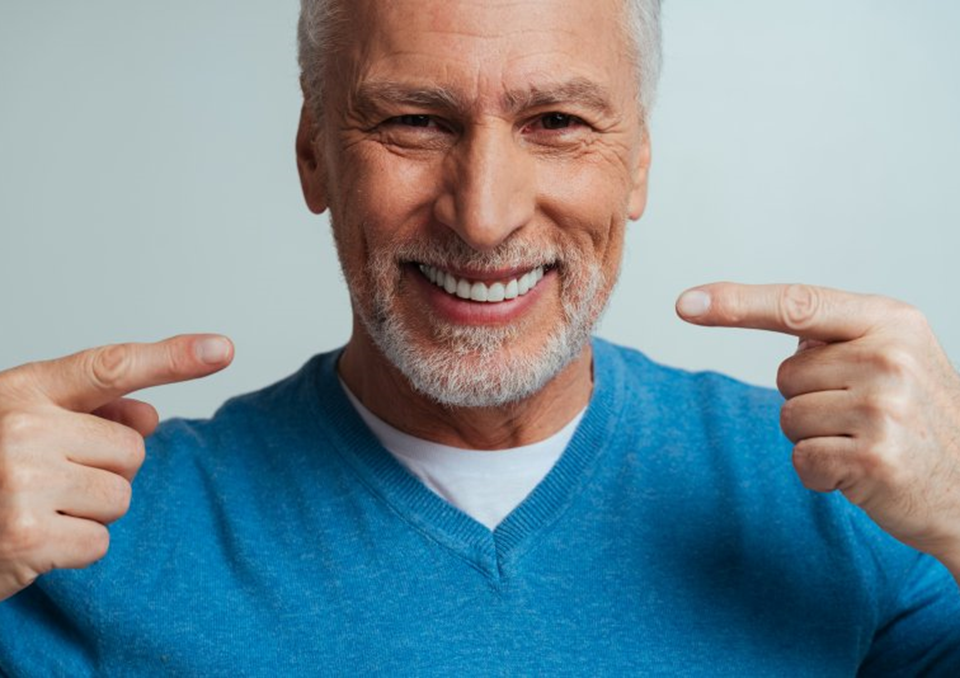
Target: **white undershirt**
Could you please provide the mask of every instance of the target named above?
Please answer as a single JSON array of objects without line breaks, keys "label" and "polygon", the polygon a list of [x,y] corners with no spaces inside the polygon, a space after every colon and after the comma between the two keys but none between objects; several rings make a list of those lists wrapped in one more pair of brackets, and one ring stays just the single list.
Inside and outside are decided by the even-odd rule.
[{"label": "white undershirt", "polygon": [[552,468],[570,441],[585,412],[585,407],[561,430],[545,440],[527,446],[491,451],[468,450],[420,439],[398,430],[369,411],[341,380],[341,384],[350,401],[379,442],[413,475],[437,495],[492,530],[515,508],[521,503]]}]

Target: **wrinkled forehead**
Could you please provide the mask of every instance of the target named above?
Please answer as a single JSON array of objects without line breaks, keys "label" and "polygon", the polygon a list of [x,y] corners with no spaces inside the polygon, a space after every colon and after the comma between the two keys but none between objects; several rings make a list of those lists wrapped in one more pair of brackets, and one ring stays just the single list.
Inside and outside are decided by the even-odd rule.
[{"label": "wrinkled forehead", "polygon": [[633,62],[624,27],[624,0],[430,0],[356,0],[346,32],[339,76],[353,92],[360,83],[372,81],[427,81],[457,91],[463,98],[477,101],[502,100],[505,92],[521,91],[539,82],[575,81],[594,82],[627,101],[636,97]]}]

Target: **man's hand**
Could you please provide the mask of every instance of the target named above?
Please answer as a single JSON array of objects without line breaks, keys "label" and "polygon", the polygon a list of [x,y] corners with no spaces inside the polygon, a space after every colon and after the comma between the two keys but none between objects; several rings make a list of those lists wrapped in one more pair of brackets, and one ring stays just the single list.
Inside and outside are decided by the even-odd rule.
[{"label": "man's hand", "polygon": [[960,379],[921,313],[911,306],[889,299],[803,285],[746,285],[719,283],[691,289],[679,298],[676,311],[685,320],[700,325],[763,329],[799,336],[798,352],[780,365],[776,384],[786,400],[781,412],[781,428],[794,445],[793,464],[806,488],[826,492],[838,489],[894,537],[941,560],[960,581]]},{"label": "man's hand", "polygon": [[227,339],[213,335],[178,336],[155,344],[125,344],[92,349],[57,360],[28,364],[0,373],[0,601],[31,584],[40,575],[56,568],[82,568],[102,558],[109,547],[109,534],[106,525],[126,514],[131,496],[131,483],[144,460],[144,440],[158,425],[158,415],[151,405],[122,396],[142,388],[204,377],[228,366],[234,350]]}]

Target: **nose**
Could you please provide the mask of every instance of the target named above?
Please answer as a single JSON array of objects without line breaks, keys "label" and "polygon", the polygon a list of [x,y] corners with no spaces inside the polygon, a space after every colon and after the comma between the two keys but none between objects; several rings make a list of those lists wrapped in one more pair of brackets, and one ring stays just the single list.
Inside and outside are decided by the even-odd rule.
[{"label": "nose", "polygon": [[446,187],[435,203],[434,216],[443,224],[455,231],[464,242],[477,251],[491,251],[507,239],[510,235],[530,222],[535,212],[536,200],[535,166],[533,161],[517,142],[512,129],[489,125],[472,129],[448,158]]}]

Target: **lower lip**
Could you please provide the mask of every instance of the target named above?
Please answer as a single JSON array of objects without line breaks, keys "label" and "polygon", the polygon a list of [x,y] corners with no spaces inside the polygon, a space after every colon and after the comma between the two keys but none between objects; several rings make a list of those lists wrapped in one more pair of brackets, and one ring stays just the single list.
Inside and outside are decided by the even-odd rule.
[{"label": "lower lip", "polygon": [[407,269],[417,291],[426,301],[436,315],[450,323],[464,325],[490,325],[507,324],[517,320],[529,311],[534,304],[556,283],[556,272],[549,269],[535,287],[523,295],[507,301],[490,303],[467,300],[450,294],[427,279],[415,265],[408,265]]}]

